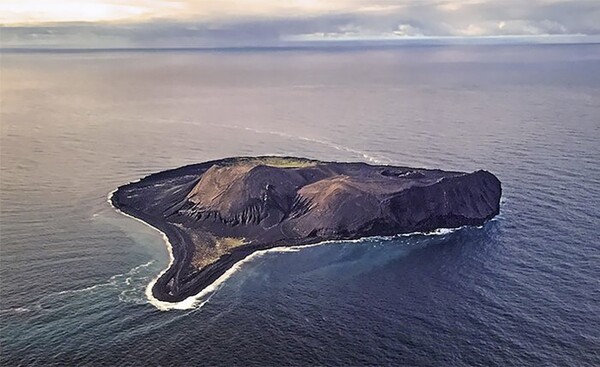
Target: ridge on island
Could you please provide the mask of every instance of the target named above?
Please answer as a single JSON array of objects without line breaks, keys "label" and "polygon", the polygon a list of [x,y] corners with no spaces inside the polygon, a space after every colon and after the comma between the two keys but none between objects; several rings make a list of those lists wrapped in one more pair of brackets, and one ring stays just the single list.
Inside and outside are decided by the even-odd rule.
[{"label": "ridge on island", "polygon": [[466,225],[480,225],[498,214],[501,194],[501,183],[493,174],[482,170],[470,173],[355,163],[325,162],[303,158],[264,156],[229,158],[191,165],[150,175],[138,181],[119,187],[110,198],[113,205],[125,213],[140,219],[164,232],[172,245],[173,262],[156,282],[152,290],[153,296],[161,301],[178,302],[205,289],[236,263],[256,251],[281,246],[294,246],[330,240],[356,239],[361,237],[431,231],[440,228],[454,228]]}]

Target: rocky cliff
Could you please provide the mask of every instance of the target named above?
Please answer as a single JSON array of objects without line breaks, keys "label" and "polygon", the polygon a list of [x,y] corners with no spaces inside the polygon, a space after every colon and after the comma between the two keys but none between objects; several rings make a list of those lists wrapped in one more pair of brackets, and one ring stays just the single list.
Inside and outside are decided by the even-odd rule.
[{"label": "rocky cliff", "polygon": [[167,301],[178,301],[203,289],[235,263],[254,251],[276,246],[295,245],[334,239],[351,239],[368,236],[430,231],[439,228],[452,228],[467,225],[479,225],[498,214],[501,191],[500,181],[486,170],[470,173],[353,163],[323,162],[299,158],[263,157],[228,158],[189,166],[148,176],[140,181],[120,187],[112,197],[113,204],[125,212],[139,218],[164,231],[173,245],[175,262],[156,284],[153,291],[156,298]]}]

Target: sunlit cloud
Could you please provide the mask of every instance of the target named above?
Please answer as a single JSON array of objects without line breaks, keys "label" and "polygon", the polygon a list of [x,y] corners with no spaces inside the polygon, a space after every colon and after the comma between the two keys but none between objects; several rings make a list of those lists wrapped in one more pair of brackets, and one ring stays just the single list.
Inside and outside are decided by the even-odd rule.
[{"label": "sunlit cloud", "polygon": [[0,23],[7,25],[14,24],[28,24],[58,22],[93,22],[122,20],[135,21],[156,16],[169,17],[178,17],[185,8],[184,3],[172,1],[141,0],[135,1],[85,0],[58,0],[52,1],[34,0],[0,1]]},{"label": "sunlit cloud", "polygon": [[600,34],[600,0],[333,0],[133,0],[5,0],[0,2],[0,39],[2,47],[38,46],[67,47],[212,47],[280,45],[290,42],[312,41],[399,40],[432,38],[481,37],[528,37],[577,36],[597,40]]},{"label": "sunlit cloud", "polygon": [[[144,19],[196,20],[200,21],[231,20],[254,17],[267,17],[271,18],[295,16],[312,16],[334,12],[377,12],[395,10],[401,5],[395,4],[379,4],[361,0],[242,0],[124,0],[120,1],[114,0],[8,0],[0,4],[0,24],[18,24],[22,25],[38,23],[59,22],[90,22],[123,20],[136,21]],[[409,3],[412,1],[398,0],[399,3]]]}]

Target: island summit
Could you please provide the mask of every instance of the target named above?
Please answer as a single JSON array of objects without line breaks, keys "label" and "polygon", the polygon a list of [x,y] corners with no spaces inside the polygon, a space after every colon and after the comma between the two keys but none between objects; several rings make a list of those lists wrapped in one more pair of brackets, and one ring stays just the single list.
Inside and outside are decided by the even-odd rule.
[{"label": "island summit", "polygon": [[265,156],[229,158],[191,165],[150,175],[138,181],[119,187],[110,198],[113,205],[123,212],[139,219],[164,232],[172,246],[173,262],[152,287],[152,295],[160,301],[178,302],[203,290],[239,261],[256,251],[275,247],[304,245],[329,240],[341,240],[372,236],[386,236],[416,232],[428,232],[440,228],[455,228],[467,225],[478,226],[498,214],[501,195],[501,183],[493,174],[482,170],[470,173],[358,163],[327,162],[301,158]]}]

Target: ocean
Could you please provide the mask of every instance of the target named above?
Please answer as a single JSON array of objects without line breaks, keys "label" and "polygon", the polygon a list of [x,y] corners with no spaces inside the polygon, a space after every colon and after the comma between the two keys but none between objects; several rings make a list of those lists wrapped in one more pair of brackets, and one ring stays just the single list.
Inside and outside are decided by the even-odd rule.
[{"label": "ocean", "polygon": [[[600,45],[581,45],[412,46],[358,49],[5,51],[0,55],[0,194],[0,361],[2,365],[108,365],[131,366],[170,365],[301,365],[517,366],[521,365],[600,366]],[[482,227],[435,234],[336,242],[287,251],[270,251],[247,261],[194,308],[161,312],[146,299],[145,288],[169,263],[169,253],[159,232],[117,212],[107,203],[107,195],[118,186],[158,171],[222,157],[267,154],[469,171],[486,169],[498,176],[504,186],[500,215]]]}]

